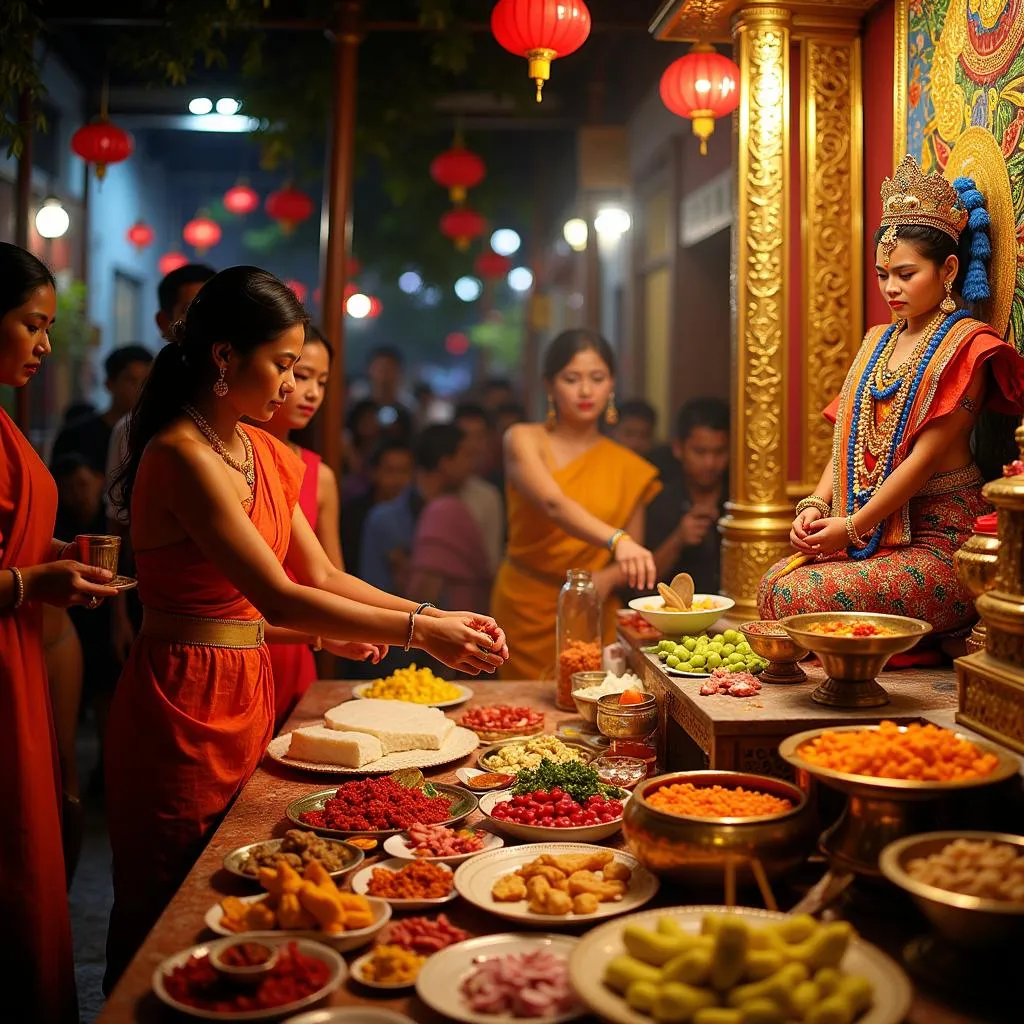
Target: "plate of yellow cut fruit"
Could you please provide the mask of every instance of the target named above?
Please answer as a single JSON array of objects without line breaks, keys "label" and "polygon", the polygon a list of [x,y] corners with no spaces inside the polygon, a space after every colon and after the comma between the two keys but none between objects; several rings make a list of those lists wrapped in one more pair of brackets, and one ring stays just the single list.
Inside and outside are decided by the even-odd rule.
[{"label": "plate of yellow cut fruit", "polygon": [[570,954],[570,978],[577,993],[600,1018],[619,1024],[652,1024],[657,1020],[685,1020],[695,1024],[717,1024],[722,1021],[846,1021],[861,1024],[899,1024],[910,1010],[913,989],[905,973],[890,957],[860,938],[848,921],[821,923],[806,915],[789,915],[755,908],[710,906],[687,906],[645,911],[611,921],[587,932]]},{"label": "plate of yellow cut fruit", "polygon": [[390,677],[356,685],[353,689],[353,696],[358,699],[394,700],[441,708],[453,707],[466,702],[474,696],[474,691],[466,686],[439,678],[428,668],[418,668],[414,665],[396,670]]}]

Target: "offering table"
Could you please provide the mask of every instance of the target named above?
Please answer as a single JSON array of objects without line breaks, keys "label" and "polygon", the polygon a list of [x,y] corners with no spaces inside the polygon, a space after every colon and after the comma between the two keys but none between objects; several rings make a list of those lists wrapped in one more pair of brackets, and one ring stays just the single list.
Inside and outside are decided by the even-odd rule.
[{"label": "offering table", "polygon": [[[187,1020],[162,1005],[151,991],[152,973],[164,958],[213,936],[204,928],[203,917],[210,906],[228,895],[247,895],[258,891],[222,869],[224,855],[246,843],[282,835],[291,826],[284,809],[295,798],[342,781],[349,777],[316,775],[285,767],[266,757],[240,794],[111,995],[99,1019],[99,1024],[170,1024]],[[578,721],[573,714],[554,709],[554,683],[469,680],[476,693],[472,701],[448,712],[457,720],[465,709],[497,703],[526,704],[546,712],[546,729],[553,732],[564,720]],[[420,1001],[411,988],[398,997],[384,998],[370,994],[354,983],[341,985],[322,1006],[369,1006],[396,1010],[423,1024],[441,1024],[445,1020]],[[900,943],[927,928],[925,922],[910,910],[897,920],[890,905],[877,914],[855,922],[865,938],[883,946],[898,959]],[[321,680],[308,691],[283,731],[320,721],[325,710],[350,697],[353,683]],[[459,899],[442,908],[454,924],[477,936],[516,929],[514,925],[491,916]],[[911,1024],[984,1024],[984,1019],[957,1012],[919,993],[907,1021]],[[722,895],[686,890],[665,883],[649,907],[720,901]],[[475,754],[455,763],[424,772],[432,782],[454,782],[457,767],[475,765]],[[776,886],[776,895],[782,908],[793,906],[803,889]],[[552,919],[543,930],[580,934],[588,927]],[[823,863],[809,867],[806,882],[816,881],[824,869]],[[344,954],[348,963],[363,953],[365,949]],[[605,845],[621,846],[621,835]]]}]

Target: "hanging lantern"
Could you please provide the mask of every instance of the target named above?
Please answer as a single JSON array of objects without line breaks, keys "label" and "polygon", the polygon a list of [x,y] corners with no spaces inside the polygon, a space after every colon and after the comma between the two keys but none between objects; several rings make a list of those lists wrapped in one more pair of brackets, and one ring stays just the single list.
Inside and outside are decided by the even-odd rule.
[{"label": "hanging lantern", "polygon": [[140,251],[148,247],[155,240],[155,232],[153,228],[140,219],[129,228],[126,234],[126,239]]},{"label": "hanging lantern", "polygon": [[265,209],[268,215],[279,223],[283,232],[288,235],[297,225],[312,215],[314,208],[313,201],[304,193],[287,184],[281,189],[270,194],[267,198],[265,204]]},{"label": "hanging lantern", "polygon": [[92,122],[78,129],[72,137],[71,146],[73,152],[88,163],[94,164],[97,179],[102,180],[105,175],[107,165],[120,162],[130,157],[134,149],[134,140],[131,134],[111,123],[104,114]]},{"label": "hanging lantern", "polygon": [[347,301],[351,296],[357,294],[359,290],[358,286],[352,282],[348,282],[343,289],[343,300]]},{"label": "hanging lantern", "polygon": [[220,241],[222,233],[219,225],[208,217],[200,216],[188,222],[182,232],[185,242],[195,248],[200,256]]},{"label": "hanging lantern", "polygon": [[541,103],[543,84],[550,78],[550,64],[554,59],[571,54],[585,42],[590,33],[591,17],[584,0],[498,0],[491,13],[491,30],[499,44],[512,53],[527,58],[529,62],[529,77],[537,83],[536,100]]},{"label": "hanging lantern", "polygon": [[442,217],[440,223],[441,232],[447,237],[453,240],[458,251],[467,251],[472,240],[482,234],[486,227],[486,221],[480,214],[473,210],[465,207],[458,207],[445,213]]},{"label": "hanging lantern", "polygon": [[451,201],[457,206],[466,201],[467,189],[477,186],[485,178],[486,169],[483,160],[476,154],[466,149],[460,144],[456,143],[453,148],[436,156],[430,166],[430,175],[437,184],[448,188]]},{"label": "hanging lantern", "polygon": [[239,183],[228,190],[224,195],[222,200],[225,208],[232,214],[244,216],[256,210],[259,205],[259,194],[246,184]]},{"label": "hanging lantern", "polygon": [[731,59],[719,53],[709,43],[695,43],[689,53],[673,62],[663,73],[660,83],[660,95],[665,106],[674,114],[691,119],[693,132],[700,140],[700,153],[706,156],[708,139],[714,131],[716,118],[727,116],[739,105],[740,69]]},{"label": "hanging lantern", "polygon": [[177,252],[168,252],[161,256],[158,262],[158,268],[162,276],[166,276],[175,270],[190,263],[188,258],[182,254]]},{"label": "hanging lantern", "polygon": [[351,279],[356,277],[361,273],[363,268],[361,262],[353,256],[350,256],[347,261],[346,270],[348,278]]},{"label": "hanging lantern", "polygon": [[474,262],[474,270],[477,275],[485,280],[496,280],[505,278],[512,266],[511,260],[491,250],[479,253]]},{"label": "hanging lantern", "polygon": [[294,294],[299,303],[304,303],[308,290],[306,286],[298,280],[291,279],[284,281],[285,284]]}]

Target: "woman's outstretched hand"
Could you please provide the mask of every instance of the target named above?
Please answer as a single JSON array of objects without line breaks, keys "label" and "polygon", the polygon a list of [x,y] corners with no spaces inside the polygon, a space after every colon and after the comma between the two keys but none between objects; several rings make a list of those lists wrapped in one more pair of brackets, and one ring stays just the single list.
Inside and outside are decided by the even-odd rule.
[{"label": "woman's outstretched hand", "polygon": [[323,649],[335,655],[349,660],[377,664],[387,655],[389,648],[387,644],[373,644],[360,642],[338,641],[322,638],[322,645]]},{"label": "woman's outstretched hand", "polygon": [[26,567],[22,570],[26,600],[37,601],[63,608],[73,605],[86,605],[96,607],[103,598],[117,596],[118,591],[107,584],[114,578],[114,574],[107,570],[70,559],[64,559]]},{"label": "woman's outstretched hand", "polygon": [[626,583],[631,590],[652,590],[657,582],[657,572],[652,552],[627,536],[622,536],[615,546],[614,553],[614,560],[623,571]]},{"label": "woman's outstretched hand", "polygon": [[413,637],[413,644],[452,668],[474,676],[482,672],[492,673],[508,659],[508,651],[503,632],[490,617],[470,612],[445,612],[438,615],[416,615]]}]

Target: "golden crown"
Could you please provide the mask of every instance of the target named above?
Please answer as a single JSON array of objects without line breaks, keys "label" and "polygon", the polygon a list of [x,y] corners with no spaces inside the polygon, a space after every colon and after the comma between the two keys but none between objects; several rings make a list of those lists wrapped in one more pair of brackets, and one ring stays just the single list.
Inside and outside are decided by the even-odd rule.
[{"label": "golden crown", "polygon": [[909,153],[898,166],[892,178],[886,178],[881,186],[882,209],[881,225],[892,227],[903,225],[926,225],[942,231],[958,241],[968,221],[969,215],[953,185],[939,173],[924,175],[915,159]]}]

